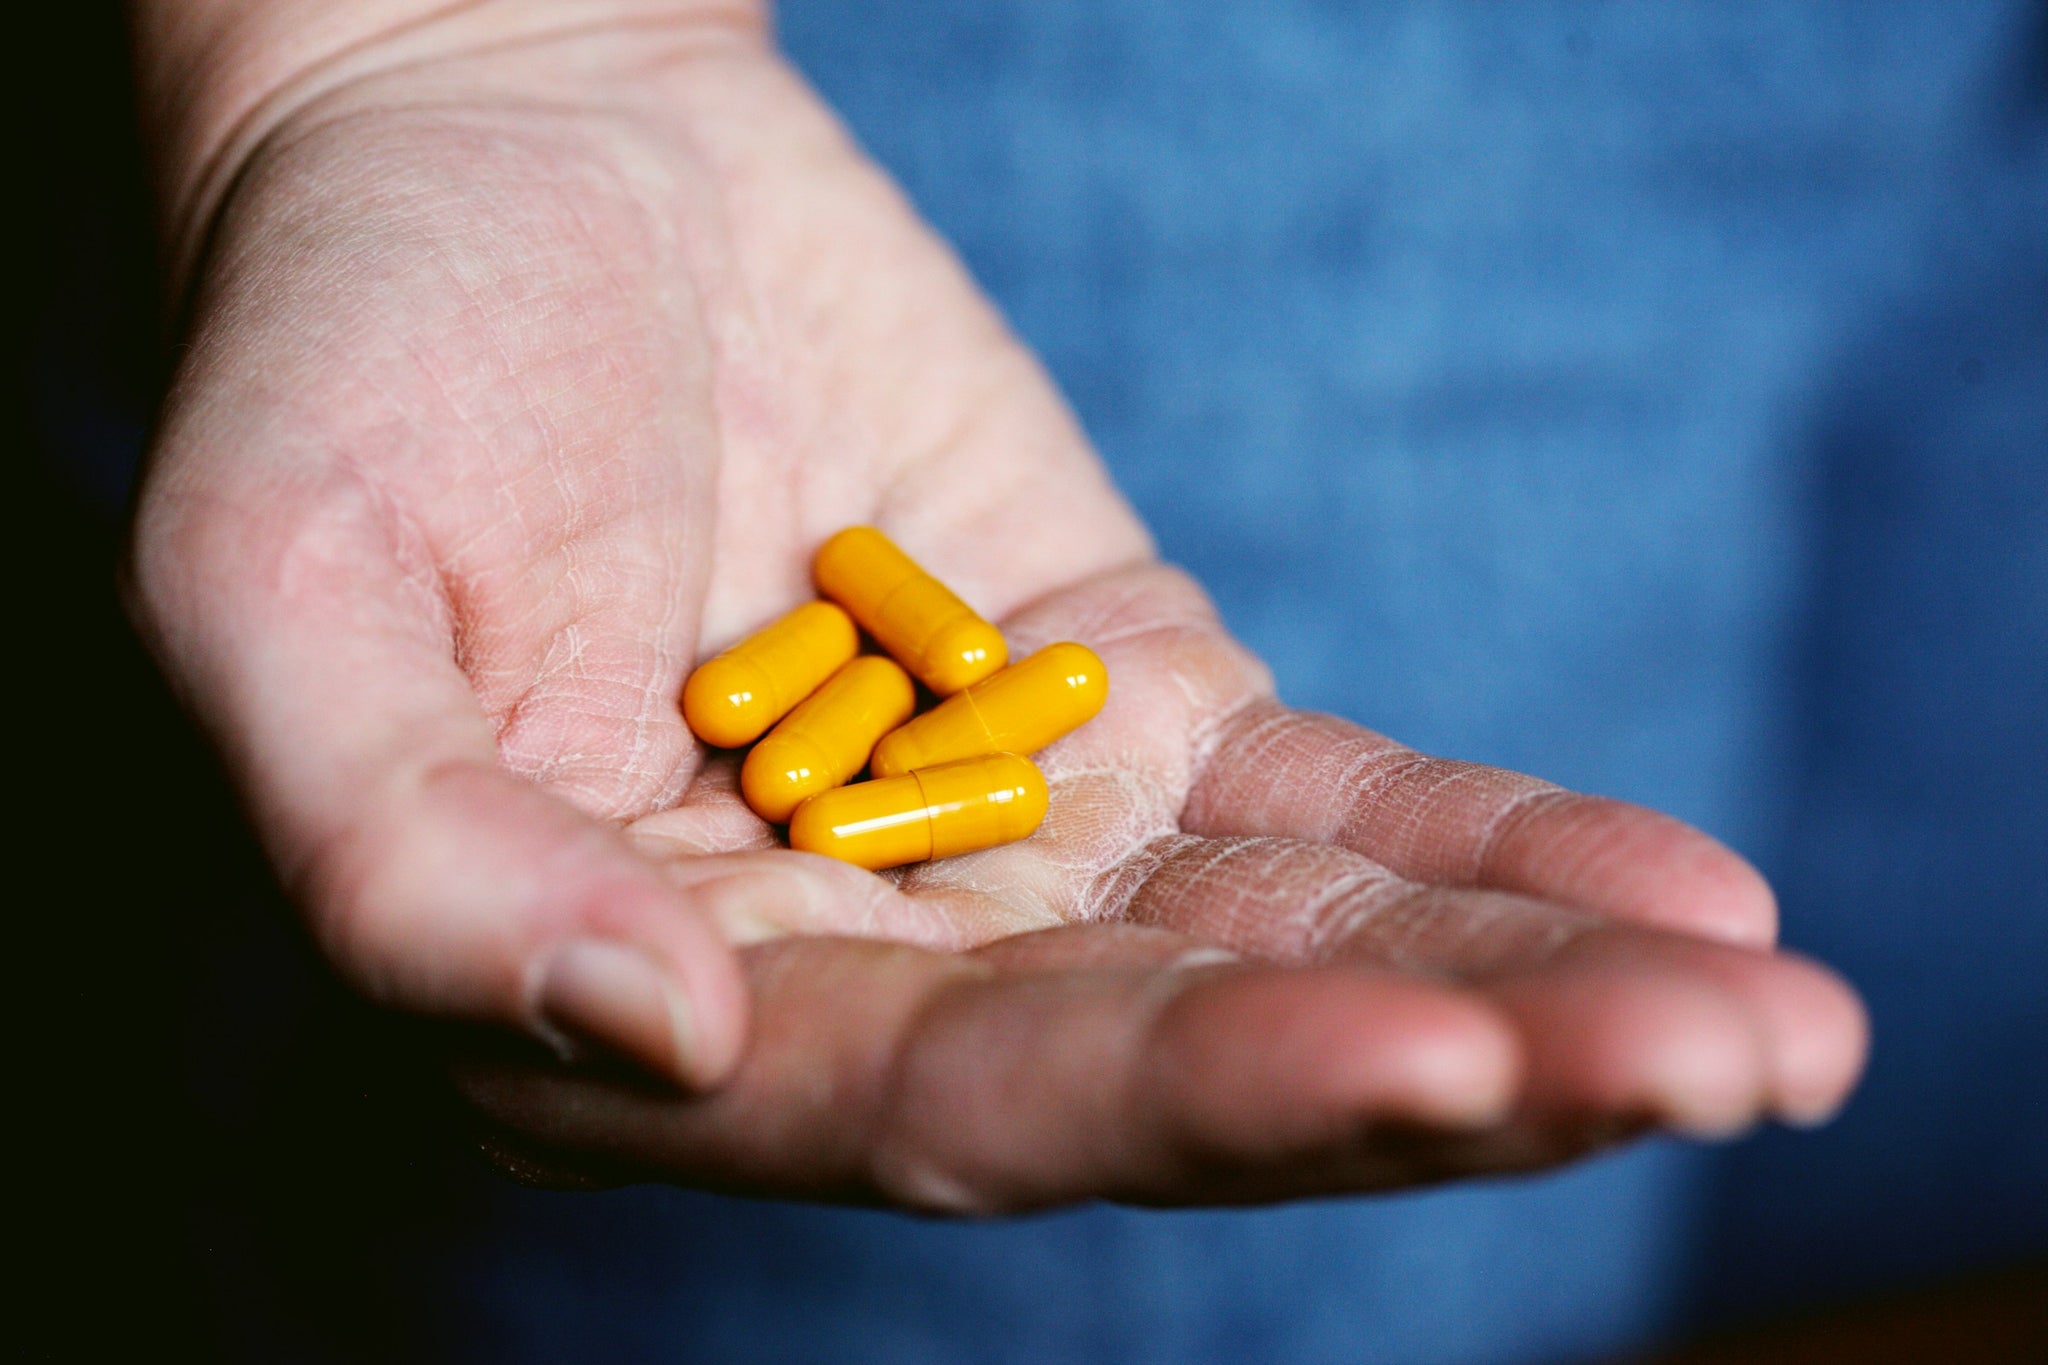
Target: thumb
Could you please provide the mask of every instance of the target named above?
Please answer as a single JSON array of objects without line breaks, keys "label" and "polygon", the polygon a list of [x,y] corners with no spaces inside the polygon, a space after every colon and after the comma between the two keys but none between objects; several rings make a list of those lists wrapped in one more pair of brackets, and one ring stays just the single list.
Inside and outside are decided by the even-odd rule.
[{"label": "thumb", "polygon": [[224,756],[272,860],[331,962],[358,990],[396,1009],[520,1028],[566,1053],[596,1043],[690,1088],[713,1085],[734,1066],[745,1035],[745,991],[732,950],[693,898],[632,849],[620,832],[499,766],[492,730],[457,662],[451,631],[398,563],[372,497],[339,474],[311,510],[251,509],[203,499],[146,498],[138,524],[131,594],[138,625]]}]

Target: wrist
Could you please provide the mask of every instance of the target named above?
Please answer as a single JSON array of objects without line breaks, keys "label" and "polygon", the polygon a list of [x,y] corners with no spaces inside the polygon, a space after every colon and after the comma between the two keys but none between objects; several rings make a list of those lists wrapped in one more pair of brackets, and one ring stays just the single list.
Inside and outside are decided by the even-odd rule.
[{"label": "wrist", "polygon": [[144,138],[151,155],[160,230],[174,298],[190,279],[210,226],[242,169],[281,128],[316,107],[384,83],[403,83],[412,99],[438,92],[449,98],[513,91],[525,97],[572,97],[591,90],[615,97],[630,69],[650,70],[682,46],[731,43],[758,50],[767,42],[767,0],[495,0],[457,5],[442,0],[135,0],[131,10]]}]

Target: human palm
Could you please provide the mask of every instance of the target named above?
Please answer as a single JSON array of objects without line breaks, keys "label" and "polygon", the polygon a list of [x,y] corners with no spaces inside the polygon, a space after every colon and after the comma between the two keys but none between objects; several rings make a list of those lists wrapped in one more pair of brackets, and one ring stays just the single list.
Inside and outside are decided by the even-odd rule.
[{"label": "human palm", "polygon": [[[1182,1203],[1378,1187],[1553,1161],[1651,1125],[1707,1133],[1830,1111],[1860,1064],[1863,1022],[1852,995],[1819,969],[1774,952],[1770,892],[1733,853],[1663,816],[1485,767],[1426,758],[1346,722],[1287,710],[1190,580],[1162,564],[1046,381],[953,262],[796,81],[747,34],[676,24],[391,63],[318,90],[277,121],[224,195],[136,530],[137,617],[236,774],[280,872],[342,973],[393,1007],[538,1033],[557,1057],[494,1053],[461,1073],[514,1165],[953,1209],[1013,1208],[1093,1195]],[[787,850],[736,796],[737,759],[694,744],[676,703],[692,662],[807,597],[809,552],[836,528],[875,522],[1003,627],[1014,653],[1076,638],[1104,656],[1112,689],[1103,715],[1040,756],[1054,795],[1046,827],[1023,843],[880,876]]]}]

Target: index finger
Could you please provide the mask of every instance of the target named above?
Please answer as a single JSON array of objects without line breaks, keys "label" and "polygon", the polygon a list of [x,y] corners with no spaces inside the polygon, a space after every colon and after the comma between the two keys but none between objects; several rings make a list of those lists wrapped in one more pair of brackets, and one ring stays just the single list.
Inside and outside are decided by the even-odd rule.
[{"label": "index finger", "polygon": [[1440,885],[1485,888],[1538,897],[1613,918],[1747,946],[1769,946],[1776,937],[1776,904],[1769,886],[1746,861],[1714,839],[1670,817],[1626,802],[1580,794],[1507,770],[1428,756],[1340,718],[1292,710],[1270,699],[1251,702],[1223,722],[1191,788],[1181,822],[1189,833],[1218,838],[1271,835],[1329,843],[1366,855],[1406,879]]}]

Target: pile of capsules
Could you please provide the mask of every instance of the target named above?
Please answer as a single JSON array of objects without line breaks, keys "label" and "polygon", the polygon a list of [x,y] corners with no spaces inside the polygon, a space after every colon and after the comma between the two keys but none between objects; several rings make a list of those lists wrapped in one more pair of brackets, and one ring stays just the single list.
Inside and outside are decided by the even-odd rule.
[{"label": "pile of capsules", "polygon": [[[683,689],[683,715],[696,737],[720,749],[753,744],[741,772],[741,792],[751,809],[770,823],[788,823],[790,846],[877,870],[991,847],[1028,837],[1045,818],[1047,782],[1027,756],[1095,717],[1107,699],[1107,678],[1100,658],[1079,643],[1054,643],[1011,666],[1002,634],[872,527],[851,527],[826,540],[813,561],[814,582],[826,601],[808,602],[696,668]],[[914,678],[942,700],[920,716]],[[890,657],[859,654],[859,630],[864,630]],[[873,780],[851,781],[868,766]]]}]

